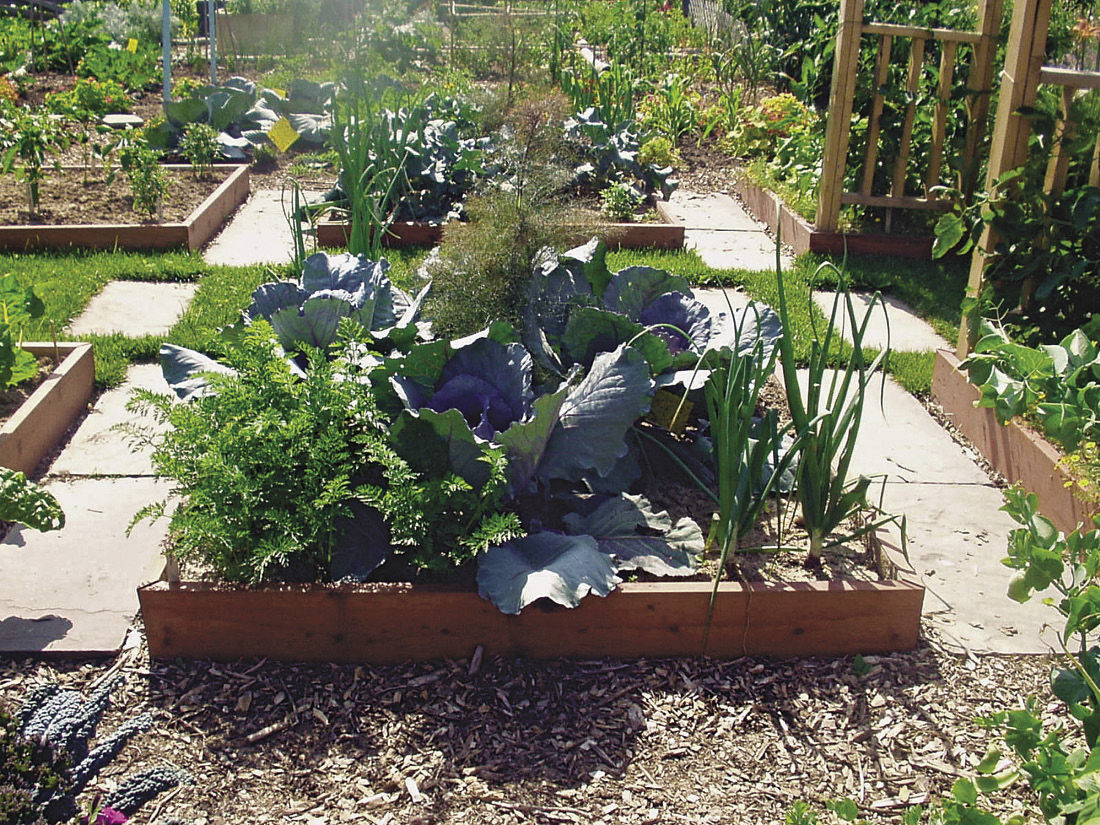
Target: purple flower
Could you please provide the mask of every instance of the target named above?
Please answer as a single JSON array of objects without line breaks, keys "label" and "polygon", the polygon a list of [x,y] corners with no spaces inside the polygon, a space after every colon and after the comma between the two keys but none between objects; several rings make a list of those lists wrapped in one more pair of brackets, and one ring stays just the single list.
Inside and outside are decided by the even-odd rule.
[{"label": "purple flower", "polygon": [[104,807],[97,815],[94,825],[124,825],[128,820],[126,816],[121,812],[111,807]]}]

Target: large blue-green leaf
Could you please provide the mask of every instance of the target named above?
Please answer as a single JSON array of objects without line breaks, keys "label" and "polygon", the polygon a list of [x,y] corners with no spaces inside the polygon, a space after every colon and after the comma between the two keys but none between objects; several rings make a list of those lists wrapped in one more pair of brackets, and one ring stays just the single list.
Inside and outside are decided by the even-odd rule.
[{"label": "large blue-green leaf", "polygon": [[606,264],[607,246],[599,237],[595,237],[583,245],[577,247],[566,252],[562,257],[568,261],[575,261],[580,264],[580,270],[596,298],[602,300],[605,290],[612,276]]},{"label": "large blue-green leaf", "polygon": [[351,301],[337,293],[320,293],[310,297],[300,307],[285,307],[274,312],[269,319],[281,345],[288,351],[300,348],[303,344],[323,349],[334,343],[340,320],[353,314]]},{"label": "large blue-green leaf", "polygon": [[497,437],[495,441],[504,447],[508,461],[506,471],[509,493],[514,496],[526,490],[534,477],[552,433],[559,420],[560,412],[569,390],[566,385],[556,392],[541,396],[534,401],[531,407],[531,415],[522,421],[518,421]]},{"label": "large blue-green leaf", "polygon": [[166,343],[161,345],[159,354],[164,378],[174,392],[184,401],[199,397],[207,391],[210,383],[206,375],[210,373],[218,373],[232,375],[236,374],[233,369],[197,351]]},{"label": "large blue-green leaf", "polygon": [[169,122],[181,127],[189,124],[204,121],[207,115],[207,108],[203,100],[196,98],[186,98],[181,100],[173,101],[165,104],[165,114]]},{"label": "large blue-green leaf", "polygon": [[321,290],[341,289],[351,293],[357,292],[364,283],[373,289],[388,288],[389,282],[386,273],[390,265],[384,259],[376,262],[363,255],[355,255],[348,253],[331,254],[320,252],[311,255],[304,260],[301,281],[302,288],[311,293]]},{"label": "large blue-green leaf", "polygon": [[770,358],[782,334],[782,325],[779,315],[770,307],[762,303],[754,301],[742,308],[734,311],[732,317],[727,318],[725,313],[720,314],[717,321],[712,328],[712,336],[708,346],[713,349],[728,347],[742,357],[752,352],[758,341],[762,342],[762,354],[765,359]]},{"label": "large blue-green leaf", "polygon": [[666,511],[655,512],[649,501],[642,496],[623,494],[604,502],[588,516],[569,514],[564,519],[568,532],[593,536],[600,550],[613,558],[618,573],[624,570],[643,570],[654,575],[679,577],[692,575],[696,568],[696,558],[703,552],[705,543],[701,529],[692,519],[684,517],[674,524]]},{"label": "large blue-green leaf", "polygon": [[485,458],[492,445],[476,438],[460,412],[456,409],[439,412],[424,408],[418,411],[404,410],[398,417],[391,430],[391,440],[398,453],[418,472],[437,475],[442,471],[450,471],[460,476],[477,490],[489,480],[490,466]]},{"label": "large blue-green leaf", "polygon": [[646,266],[631,266],[617,271],[611,278],[604,295],[604,306],[611,311],[618,312],[633,320],[639,320],[643,309],[658,297],[670,292],[690,293],[690,284],[683,278],[655,268]]},{"label": "large blue-green leaf", "polygon": [[297,308],[308,299],[310,293],[303,289],[293,282],[282,281],[264,283],[257,287],[252,296],[252,301],[246,313],[250,319],[255,320],[261,318],[269,319],[276,312],[285,308],[292,307]]},{"label": "large blue-green leaf", "polygon": [[561,419],[551,438],[539,470],[539,476],[545,480],[555,479],[576,480],[591,470],[603,476],[611,471],[617,460],[627,452],[625,434],[633,422],[648,410],[654,387],[649,375],[648,365],[639,351],[631,347],[622,346],[611,353],[604,353],[596,358],[589,373],[569,395],[561,410]]},{"label": "large blue-green leaf", "polygon": [[370,574],[387,559],[391,548],[390,533],[381,515],[377,510],[358,501],[351,501],[350,506],[351,514],[337,518],[335,522],[329,571],[329,578],[333,581],[349,580],[361,582],[367,580]]},{"label": "large blue-green leaf", "polygon": [[658,374],[671,367],[673,362],[669,347],[663,336],[645,331],[642,325],[620,314],[595,307],[582,307],[574,310],[562,337],[563,350],[578,364],[589,367],[600,353],[612,352],[621,345],[629,343],[641,352],[649,365],[652,374]]},{"label": "large blue-green leaf", "polygon": [[672,356],[692,352],[697,356],[705,350],[711,339],[713,322],[710,310],[703,304],[681,292],[670,292],[659,296],[643,307],[638,320],[655,335],[665,341]]},{"label": "large blue-green leaf", "polygon": [[527,605],[542,597],[567,607],[576,607],[582,598],[590,593],[606,597],[621,580],[616,576],[611,558],[599,550],[595,539],[588,535],[575,536],[541,532],[490,549],[479,558],[477,578],[480,596],[491,601],[504,613],[517,614]]}]

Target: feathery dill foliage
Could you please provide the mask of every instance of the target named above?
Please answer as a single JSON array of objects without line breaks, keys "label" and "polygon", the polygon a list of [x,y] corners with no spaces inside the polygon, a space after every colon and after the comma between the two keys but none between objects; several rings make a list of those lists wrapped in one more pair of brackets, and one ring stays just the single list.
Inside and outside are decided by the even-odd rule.
[{"label": "feathery dill foliage", "polygon": [[[181,405],[169,396],[139,391],[130,405],[172,425],[166,433],[152,437],[156,473],[173,481],[171,495],[182,500],[170,517],[174,556],[184,564],[196,563],[231,581],[328,580],[333,548],[355,514],[352,504],[358,501],[378,509],[397,548],[408,547],[409,560],[418,567],[439,569],[461,564],[492,542],[506,540],[522,531],[515,515],[496,513],[505,489],[503,453],[491,458],[490,482],[476,490],[457,476],[414,471],[387,443],[391,419],[377,409],[369,382],[355,363],[360,344],[342,337],[332,361],[320,350],[310,350],[305,374],[289,365],[268,323],[257,320],[247,330],[239,347],[229,350],[226,361],[237,373],[211,375],[211,392]],[[168,505],[163,501],[143,509],[134,519],[163,516]]]}]

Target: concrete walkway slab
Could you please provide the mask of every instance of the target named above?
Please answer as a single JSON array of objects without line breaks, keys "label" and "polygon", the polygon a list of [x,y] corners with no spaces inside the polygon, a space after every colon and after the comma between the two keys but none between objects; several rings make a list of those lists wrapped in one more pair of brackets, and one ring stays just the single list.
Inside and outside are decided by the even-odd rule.
[{"label": "concrete walkway slab", "polygon": [[254,190],[246,203],[239,209],[225,228],[207,247],[203,254],[204,259],[208,264],[240,266],[259,264],[282,264],[290,262],[293,243],[290,228],[283,211],[281,190]]},{"label": "concrete walkway slab", "polygon": [[66,447],[54,462],[49,471],[50,476],[76,475],[149,476],[153,474],[150,458],[151,451],[147,446],[135,450],[132,436],[123,431],[119,426],[130,424],[144,428],[165,429],[166,425],[157,427],[151,417],[135,415],[125,409],[134,389],[140,388],[161,392],[169,391],[159,365],[131,365],[125,383],[101,395],[92,410],[81,424]]},{"label": "concrete walkway slab", "polygon": [[1017,525],[1001,510],[1002,492],[990,485],[967,484],[888,483],[885,490],[885,510],[907,515],[908,555],[916,576],[926,587],[924,614],[949,644],[974,653],[1048,653],[1056,635],[1042,629],[1052,618],[1052,610],[1038,598],[1021,605],[1005,595],[1013,572],[1000,563],[1006,552],[1008,533]]},{"label": "concrete walkway slab", "polygon": [[[930,325],[918,316],[908,305],[893,296],[881,296],[873,311],[863,341],[865,346],[883,349],[888,345],[892,350],[913,352],[930,351],[951,346]],[[867,293],[851,293],[857,320],[862,320],[871,304],[871,295]],[[815,292],[813,296],[814,301],[828,319],[832,310],[836,292]],[[838,312],[844,311],[844,323],[840,331],[846,340],[852,340],[845,307],[842,301]]]},{"label": "concrete walkway slab", "polygon": [[113,281],[108,283],[100,293],[94,297],[82,313],[69,325],[69,331],[77,336],[99,333],[105,334],[120,333],[130,336],[151,335],[165,335],[182,315],[198,290],[197,283],[165,283]]},{"label": "concrete walkway slab", "polygon": [[138,524],[128,538],[125,531],[137,510],[166,495],[167,485],[152,478],[48,480],[45,486],[58,498],[66,515],[66,526],[60,531],[42,533],[16,526],[0,547],[0,650],[6,653],[55,652],[85,655],[110,655],[119,650],[138,607],[136,588],[157,578],[163,566],[161,544],[167,533],[166,521]]},{"label": "concrete walkway slab", "polygon": [[[717,269],[740,269],[752,271],[775,271],[775,241],[762,231],[757,232],[714,230],[691,230],[685,232],[685,247],[696,250],[705,265]],[[785,252],[783,259],[785,267],[793,261]]]},{"label": "concrete walkway slab", "polygon": [[[852,475],[885,476],[889,481],[955,484],[989,484],[989,478],[927,411],[921,402],[908,393],[891,378],[876,377],[870,387],[861,418],[856,448],[851,467]],[[801,372],[803,386],[807,380],[805,372]]]},{"label": "concrete walkway slab", "polygon": [[703,194],[677,189],[672,194],[665,206],[669,214],[679,223],[683,224],[687,230],[733,230],[763,233],[763,225],[757,222],[742,206],[737,200],[727,194],[719,193]]}]

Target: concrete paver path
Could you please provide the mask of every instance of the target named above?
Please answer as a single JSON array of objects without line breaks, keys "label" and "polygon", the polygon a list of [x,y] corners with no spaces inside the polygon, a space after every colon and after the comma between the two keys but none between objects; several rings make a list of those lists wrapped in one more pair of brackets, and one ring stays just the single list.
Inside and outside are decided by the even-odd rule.
[{"label": "concrete paver path", "polygon": [[281,190],[254,190],[245,204],[237,211],[228,225],[203,252],[204,261],[211,264],[239,266],[259,264],[283,264],[290,261],[293,245],[290,227],[283,212],[282,195]]},{"label": "concrete paver path", "polygon": [[197,291],[198,283],[185,283],[111,281],[91,300],[86,308],[68,327],[73,335],[82,336],[97,333],[105,334],[122,333],[130,336],[151,335],[165,335],[183,314]]},{"label": "concrete paver path", "polygon": [[[915,314],[909,306],[895,297],[881,294],[872,312],[863,340],[864,346],[883,349],[889,346],[893,351],[928,352],[951,346],[928,323]],[[872,297],[869,293],[852,292],[851,296],[857,322],[862,323],[871,304]],[[828,319],[832,312],[837,293],[820,291],[813,294],[814,302]],[[845,340],[852,341],[852,332],[845,305],[842,301],[837,310],[842,320],[840,330]]]}]

